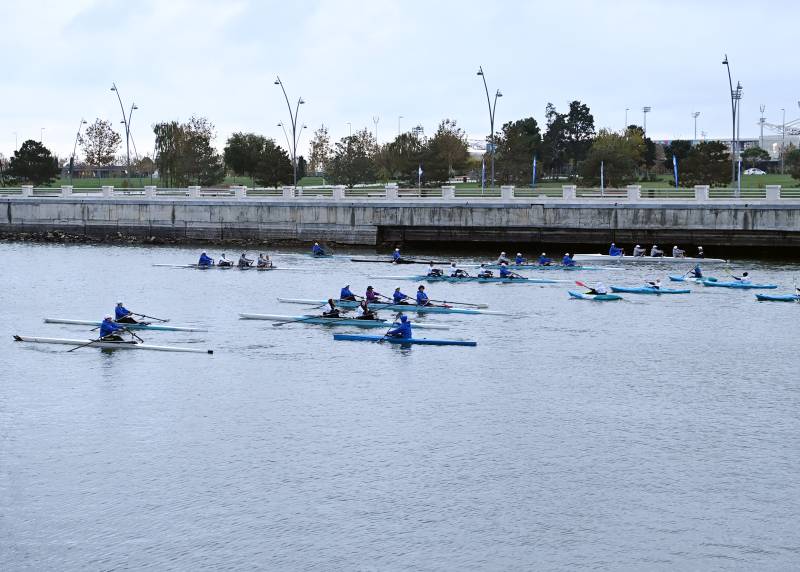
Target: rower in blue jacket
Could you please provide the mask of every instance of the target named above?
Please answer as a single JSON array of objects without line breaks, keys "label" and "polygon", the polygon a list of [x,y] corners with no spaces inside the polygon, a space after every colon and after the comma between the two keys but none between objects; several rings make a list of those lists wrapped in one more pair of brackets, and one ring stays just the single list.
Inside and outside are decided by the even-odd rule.
[{"label": "rower in blue jacket", "polygon": [[400,287],[397,287],[393,294],[393,300],[394,304],[408,304],[407,300],[411,298],[409,296],[401,292]]},{"label": "rower in blue jacket", "polygon": [[563,258],[562,261],[562,265],[566,267],[574,267],[575,263],[570,253],[566,253]]},{"label": "rower in blue jacket", "polygon": [[702,278],[703,276],[701,267],[699,263],[698,263],[691,272],[692,272],[692,276],[695,278]]},{"label": "rower in blue jacket", "polygon": [[609,255],[612,256],[621,256],[624,254],[624,250],[616,246],[615,243],[611,243],[609,251]]},{"label": "rower in blue jacket", "polygon": [[400,249],[396,247],[392,255],[393,261],[397,262],[398,261],[402,258],[401,256]]},{"label": "rower in blue jacket", "polygon": [[547,266],[551,264],[553,260],[545,255],[547,254],[543,252],[538,258],[537,260],[537,264],[541,266]]},{"label": "rower in blue jacket", "polygon": [[521,265],[525,263],[525,259],[519,251],[516,255],[514,263],[517,265]]},{"label": "rower in blue jacket", "polygon": [[123,338],[116,332],[122,332],[124,329],[116,324],[113,320],[112,316],[107,315],[101,323],[99,335],[103,341],[123,341]]},{"label": "rower in blue jacket", "polygon": [[417,305],[426,306],[431,305],[427,295],[424,290],[425,290],[425,286],[420,284],[416,295]]},{"label": "rower in blue jacket", "polygon": [[341,300],[356,301],[356,296],[350,289],[348,284],[340,290],[340,294],[339,299]]},{"label": "rower in blue jacket", "polygon": [[522,278],[522,276],[509,270],[509,269],[506,263],[501,263],[499,270],[499,276],[502,278],[506,278],[510,279],[517,278]]},{"label": "rower in blue jacket", "polygon": [[137,320],[133,319],[133,314],[123,306],[123,304],[120,300],[115,307],[115,321],[119,323],[137,323]]},{"label": "rower in blue jacket", "polygon": [[385,335],[385,337],[389,337],[407,339],[412,339],[412,332],[411,323],[406,315],[402,315],[400,318],[400,324],[396,327],[388,331]]},{"label": "rower in blue jacket", "polygon": [[202,252],[202,253],[199,259],[198,266],[204,267],[209,266],[213,266],[214,264],[214,260],[208,256],[206,252]]},{"label": "rower in blue jacket", "polygon": [[316,241],[312,247],[312,255],[317,256],[324,256],[326,253],[324,249],[320,246],[318,242],[317,243]]}]

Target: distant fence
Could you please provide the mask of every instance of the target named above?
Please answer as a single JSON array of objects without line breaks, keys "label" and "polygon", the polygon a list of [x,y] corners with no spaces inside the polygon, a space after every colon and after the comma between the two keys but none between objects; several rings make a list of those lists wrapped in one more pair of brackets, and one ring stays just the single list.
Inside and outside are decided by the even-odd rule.
[{"label": "distant fence", "polygon": [[415,201],[436,200],[471,201],[490,200],[494,201],[589,200],[601,202],[620,201],[667,201],[671,202],[690,201],[764,201],[800,200],[800,188],[783,188],[779,185],[769,185],[764,188],[713,188],[701,185],[690,188],[650,188],[632,184],[624,188],[582,188],[572,185],[564,185],[560,188],[550,187],[524,187],[504,186],[492,188],[457,188],[453,186],[409,188],[400,188],[393,183],[381,187],[361,187],[349,188],[342,186],[269,188],[237,186],[214,188],[192,186],[185,188],[160,188],[153,186],[138,188],[117,188],[110,186],[76,189],[71,186],[56,188],[25,186],[14,188],[0,188],[0,196],[31,198],[46,198],[51,197],[88,199],[92,198],[205,199],[284,199],[316,199],[332,201],[355,200],[378,200]]}]

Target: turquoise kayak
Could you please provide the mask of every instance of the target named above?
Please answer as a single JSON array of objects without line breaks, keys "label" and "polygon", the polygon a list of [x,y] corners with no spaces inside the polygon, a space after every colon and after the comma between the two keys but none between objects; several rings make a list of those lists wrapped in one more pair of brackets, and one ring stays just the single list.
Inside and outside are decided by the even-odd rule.
[{"label": "turquoise kayak", "polygon": [[389,342],[390,343],[408,345],[414,344],[419,345],[458,346],[477,346],[477,341],[445,340],[421,338],[396,338],[383,336],[348,334],[334,334],[334,340],[345,341]]},{"label": "turquoise kayak", "polygon": [[691,293],[691,289],[680,289],[658,288],[644,286],[642,287],[632,287],[610,286],[612,292],[642,294],[652,294],[656,295],[667,294],[686,294]]},{"label": "turquoise kayak", "polygon": [[679,282],[691,282],[700,283],[704,280],[712,281],[716,282],[719,279],[713,277],[703,278],[696,278],[691,276],[681,275],[683,276],[669,275],[668,277],[670,281]]},{"label": "turquoise kayak", "polygon": [[604,294],[592,295],[570,290],[568,292],[571,297],[576,299],[596,301],[609,301],[620,300],[624,299],[620,296],[615,294]]},{"label": "turquoise kayak", "polygon": [[724,282],[705,279],[702,282],[703,285],[713,287],[719,287],[735,289],[777,289],[777,285],[771,284],[759,284],[755,283],[738,281],[732,282]]},{"label": "turquoise kayak", "polygon": [[757,300],[760,301],[790,302],[800,302],[800,295],[787,294],[781,295],[755,294]]}]

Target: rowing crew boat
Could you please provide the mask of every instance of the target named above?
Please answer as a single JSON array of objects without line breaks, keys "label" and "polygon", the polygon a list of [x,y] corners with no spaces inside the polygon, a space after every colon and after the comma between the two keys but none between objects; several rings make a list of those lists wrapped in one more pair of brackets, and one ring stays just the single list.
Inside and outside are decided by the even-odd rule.
[{"label": "rowing crew boat", "polygon": [[[114,322],[116,324],[125,328],[133,330],[169,331],[186,332],[207,332],[207,329],[195,327],[188,327],[170,326],[161,324],[141,323],[136,323]],[[44,318],[44,323],[76,325],[81,325],[97,327],[101,325],[101,321],[85,320],[81,320],[54,318]]]},{"label": "rowing crew boat", "polygon": [[610,288],[612,292],[617,293],[649,294],[657,295],[668,294],[687,294],[691,293],[691,289],[680,289],[658,288],[646,286],[640,287],[633,287],[613,286],[613,284]]},{"label": "rowing crew boat", "polygon": [[611,301],[620,300],[624,299],[620,296],[615,294],[599,294],[595,295],[587,294],[570,290],[568,292],[571,297],[576,299],[598,301]]},{"label": "rowing crew boat", "polygon": [[353,334],[334,334],[334,340],[345,341],[357,341],[386,342],[395,344],[408,345],[416,344],[421,345],[454,346],[477,346],[477,342],[473,341],[449,340],[418,338],[398,338],[382,336],[359,335]]},{"label": "rowing crew boat", "polygon": [[441,261],[421,260],[401,258],[397,260],[391,259],[374,259],[352,258],[349,261],[360,263],[376,263],[399,264],[427,264],[431,263],[438,265],[449,265],[450,261]]},{"label": "rowing crew boat", "polygon": [[788,294],[782,295],[778,295],[758,294],[759,293],[755,294],[757,301],[764,301],[787,302],[800,302],[800,295]]},{"label": "rowing crew boat", "polygon": [[725,259],[710,258],[678,257],[664,256],[655,257],[647,256],[614,256],[602,254],[575,254],[572,260],[583,262],[587,262],[602,263],[606,262],[625,263],[659,263],[692,264],[696,263],[707,264],[712,264],[727,263]]},{"label": "rowing crew boat", "polygon": [[[554,270],[577,271],[589,271],[600,270],[600,268],[591,266],[581,266],[579,265],[567,266],[560,264],[541,265],[533,263],[517,264],[507,264],[508,269],[513,271],[518,270]],[[461,267],[470,268],[484,268],[494,270],[501,268],[501,264],[492,263],[490,264],[477,265],[477,264],[464,265]]]},{"label": "rowing crew boat", "polygon": [[[353,326],[371,328],[388,328],[397,325],[388,320],[369,320],[343,317],[337,318],[332,318],[321,316],[301,315],[297,316],[249,313],[239,313],[240,319],[259,320],[263,320],[288,323],[292,322],[312,324],[320,324],[328,326]],[[449,330],[450,326],[437,324],[427,324],[416,322],[412,325],[416,329]]]},{"label": "rowing crew boat", "polygon": [[232,269],[241,270],[271,271],[276,270],[303,270],[305,269],[285,268],[278,268],[274,266],[265,267],[249,266],[240,267],[236,265],[227,266],[211,265],[185,264],[170,264],[159,263],[151,265],[155,267],[162,267],[188,269],[207,270],[211,270],[215,269],[222,270],[228,270]]},{"label": "rowing crew boat", "polygon": [[[374,310],[386,309],[398,312],[434,313],[451,314],[486,315],[509,315],[501,312],[482,309],[454,307],[449,305],[441,306],[422,306],[414,304],[396,304],[385,302],[387,303],[370,303],[369,307]],[[296,299],[288,298],[278,298],[279,302],[305,305],[320,306],[327,304],[327,300]],[[342,308],[355,308],[359,306],[359,301],[343,300],[334,300],[335,304]]]},{"label": "rowing crew boat", "polygon": [[521,277],[513,278],[503,278],[498,276],[486,278],[475,276],[457,277],[445,276],[410,275],[412,276],[370,276],[371,279],[404,280],[419,281],[456,283],[463,282],[492,283],[514,283],[537,284],[573,283],[573,281],[569,280],[563,280]]},{"label": "rowing crew boat", "polygon": [[718,287],[734,289],[777,289],[777,285],[773,284],[761,284],[742,281],[728,282],[724,282],[716,280],[705,279],[701,281],[704,286],[713,287]]},{"label": "rowing crew boat", "polygon": [[213,350],[181,347],[151,345],[139,342],[129,341],[116,342],[78,339],[53,338],[14,335],[14,340],[21,342],[69,345],[77,347],[81,346],[105,349],[116,349],[147,350],[173,352],[213,354]]}]

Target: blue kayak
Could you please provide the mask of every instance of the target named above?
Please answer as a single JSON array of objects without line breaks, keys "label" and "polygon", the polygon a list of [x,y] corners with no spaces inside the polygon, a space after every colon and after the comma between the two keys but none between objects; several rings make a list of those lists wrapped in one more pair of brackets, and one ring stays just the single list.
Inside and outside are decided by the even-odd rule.
[{"label": "blue kayak", "polygon": [[613,286],[610,287],[612,292],[643,294],[652,294],[656,295],[667,294],[686,294],[691,293],[691,289],[680,289],[656,288],[647,286],[639,287],[629,287]]},{"label": "blue kayak", "polygon": [[800,302],[800,295],[795,295],[791,294],[781,295],[755,294],[757,300],[760,301],[792,302]]},{"label": "blue kayak", "polygon": [[694,282],[699,283],[703,280],[714,281],[718,281],[717,279],[712,277],[702,278],[698,278],[691,276],[681,275],[683,276],[669,275],[668,277],[670,281],[679,282]]},{"label": "blue kayak", "polygon": [[771,284],[760,284],[740,281],[730,282],[726,282],[707,280],[703,280],[702,284],[706,286],[715,287],[719,287],[735,289],[777,289],[777,285]]},{"label": "blue kayak", "polygon": [[602,294],[592,295],[570,290],[568,292],[571,297],[576,299],[598,301],[609,301],[620,300],[624,299],[620,296],[615,294]]},{"label": "blue kayak", "polygon": [[445,340],[421,338],[398,338],[382,336],[350,334],[334,334],[334,340],[345,341],[358,341],[381,342],[386,342],[396,344],[405,344],[448,346],[477,346],[477,341]]}]

